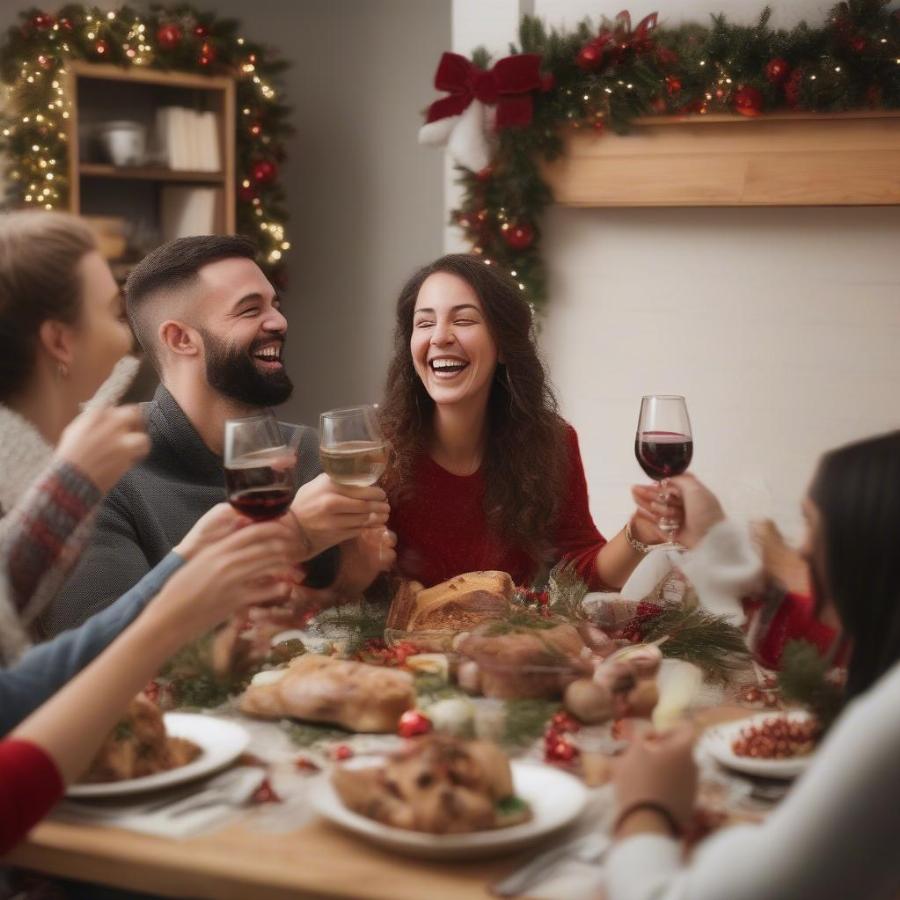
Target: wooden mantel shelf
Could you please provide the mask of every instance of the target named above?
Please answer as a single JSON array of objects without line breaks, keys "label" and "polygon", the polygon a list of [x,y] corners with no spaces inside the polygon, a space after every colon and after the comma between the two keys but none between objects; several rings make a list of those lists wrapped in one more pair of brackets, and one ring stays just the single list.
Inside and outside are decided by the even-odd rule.
[{"label": "wooden mantel shelf", "polygon": [[837,114],[775,114],[753,118],[726,115],[646,118],[637,120],[628,136],[576,134],[570,138],[565,156],[543,169],[557,204],[584,207],[887,205],[900,205],[900,112],[867,111]]}]

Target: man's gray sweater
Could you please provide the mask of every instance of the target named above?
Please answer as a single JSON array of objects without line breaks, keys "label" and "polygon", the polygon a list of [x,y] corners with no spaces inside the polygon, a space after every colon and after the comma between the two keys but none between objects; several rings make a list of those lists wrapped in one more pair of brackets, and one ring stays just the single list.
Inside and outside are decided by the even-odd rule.
[{"label": "man's gray sweater", "polygon": [[[100,507],[92,540],[60,593],[43,617],[39,629],[46,638],[78,625],[113,602],[133,586],[177,545],[198,519],[214,505],[227,499],[222,462],[204,443],[172,395],[160,385],[152,401],[143,406],[151,447],[148,457],[120,480]],[[304,427],[298,450],[298,485],[306,483],[320,473],[317,436],[315,430]],[[340,552],[332,549],[307,564],[306,586],[325,587],[334,579]]]}]

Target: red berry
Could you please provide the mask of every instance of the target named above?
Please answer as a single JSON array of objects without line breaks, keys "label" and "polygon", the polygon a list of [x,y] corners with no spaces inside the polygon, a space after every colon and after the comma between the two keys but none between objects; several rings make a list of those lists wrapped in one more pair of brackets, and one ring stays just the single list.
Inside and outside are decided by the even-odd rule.
[{"label": "red berry", "polygon": [[409,738],[425,734],[431,731],[433,727],[431,720],[418,710],[408,710],[401,715],[398,725],[398,735],[404,738]]},{"label": "red berry", "polygon": [[348,745],[342,744],[333,748],[331,752],[332,759],[336,761],[342,761],[354,757],[354,751]]}]

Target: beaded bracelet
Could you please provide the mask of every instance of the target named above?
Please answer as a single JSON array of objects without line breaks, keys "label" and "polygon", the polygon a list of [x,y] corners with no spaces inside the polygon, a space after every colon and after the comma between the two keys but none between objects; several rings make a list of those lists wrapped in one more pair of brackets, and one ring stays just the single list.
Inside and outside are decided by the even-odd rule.
[{"label": "beaded bracelet", "polygon": [[644,555],[654,548],[655,545],[646,544],[634,537],[631,527],[631,522],[630,520],[626,523],[625,530],[625,536],[626,540],[633,550],[640,554]]},{"label": "beaded bracelet", "polygon": [[658,814],[665,822],[672,836],[676,839],[682,835],[682,829],[669,809],[659,802],[651,800],[643,800],[634,802],[620,811],[615,820],[612,829],[613,837],[617,834],[627,819],[634,813],[641,810],[649,810]]}]

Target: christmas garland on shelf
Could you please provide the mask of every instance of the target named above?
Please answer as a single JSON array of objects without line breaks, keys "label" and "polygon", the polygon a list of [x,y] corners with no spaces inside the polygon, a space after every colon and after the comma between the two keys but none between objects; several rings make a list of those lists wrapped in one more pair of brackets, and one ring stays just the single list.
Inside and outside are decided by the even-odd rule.
[{"label": "christmas garland on shelf", "polygon": [[271,279],[281,281],[285,253],[291,248],[284,229],[286,214],[284,192],[278,181],[278,168],[284,157],[284,141],[291,132],[288,107],[279,100],[278,78],[288,65],[268,49],[239,35],[239,22],[196,10],[188,5],[153,6],[146,15],[124,6],[113,12],[71,3],[54,14],[34,8],[20,13],[21,24],[10,27],[0,51],[0,74],[7,88],[7,104],[0,128],[0,149],[7,154],[7,206],[66,210],[69,196],[66,121],[71,114],[71,99],[66,96],[64,79],[59,77],[70,60],[213,75],[231,75],[236,81],[237,126],[236,145],[237,193],[237,231],[252,238],[260,248],[259,262]]},{"label": "christmas garland on shelf", "polygon": [[429,107],[419,138],[422,143],[445,144],[458,167],[464,201],[450,216],[479,255],[511,272],[533,301],[542,302],[546,295],[545,273],[540,254],[540,217],[553,198],[539,166],[562,155],[569,130],[625,133],[636,116],[730,113],[753,117],[777,110],[826,112],[871,108],[900,108],[900,10],[888,11],[889,0],[850,0],[838,4],[819,29],[802,23],[789,32],[769,29],[770,10],[766,7],[755,26],[732,25],[722,16],[713,16],[710,28],[691,23],[673,29],[658,27],[656,12],[633,26],[627,11],[596,28],[586,19],[572,32],[548,31],[539,19],[524,16],[519,31],[519,47],[491,67],[486,50],[475,51],[471,62],[458,54],[444,53],[435,75],[435,88],[448,93]]}]

